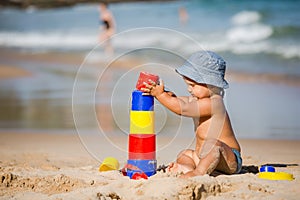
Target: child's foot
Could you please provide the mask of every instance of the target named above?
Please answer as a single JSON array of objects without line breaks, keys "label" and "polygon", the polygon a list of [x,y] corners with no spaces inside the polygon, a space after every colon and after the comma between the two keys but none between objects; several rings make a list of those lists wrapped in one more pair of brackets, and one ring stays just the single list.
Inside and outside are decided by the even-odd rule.
[{"label": "child's foot", "polygon": [[176,163],[170,163],[167,169],[167,172],[170,172],[178,174],[185,173],[191,171],[191,169],[190,169],[184,165]]},{"label": "child's foot", "polygon": [[175,173],[179,170],[177,170],[178,166],[177,168],[177,163],[173,163],[173,162],[169,164],[166,171],[168,172],[172,172]]}]

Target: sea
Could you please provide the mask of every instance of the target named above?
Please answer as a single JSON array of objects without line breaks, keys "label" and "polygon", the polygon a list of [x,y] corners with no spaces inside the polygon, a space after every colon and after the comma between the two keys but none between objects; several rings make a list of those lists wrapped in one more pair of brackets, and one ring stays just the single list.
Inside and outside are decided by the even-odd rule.
[{"label": "sea", "polygon": [[[33,72],[35,76],[29,78],[9,79],[0,80],[0,130],[6,130],[35,132],[71,132],[75,130],[83,135],[85,131],[95,132],[106,135],[110,133],[127,135],[129,131],[129,118],[130,96],[141,70],[157,73],[163,78],[167,88],[180,94],[187,94],[184,83],[174,71],[189,55],[198,50],[211,50],[217,52],[226,60],[228,73],[234,74],[224,100],[234,128],[238,138],[281,139],[300,139],[300,127],[299,123],[300,105],[300,1],[296,0],[189,0],[183,1],[150,1],[110,4],[109,8],[114,17],[116,32],[109,41],[114,49],[114,55],[107,55],[104,50],[106,43],[99,43],[99,4],[78,4],[72,7],[45,9],[30,7],[26,9],[0,7],[0,49],[29,55],[74,54],[85,55],[81,65],[70,67],[68,63],[60,63],[52,57],[46,61],[21,60],[1,57],[0,65],[17,66]],[[190,119],[176,116],[168,111],[156,101],[156,131],[158,135],[170,135],[178,137],[193,137],[193,127]],[[133,67],[123,68],[116,68],[109,66],[113,61],[124,60],[143,60],[142,64],[131,63]],[[182,7],[188,15],[186,21],[180,21],[179,11]],[[94,66],[103,61],[104,63]]]}]

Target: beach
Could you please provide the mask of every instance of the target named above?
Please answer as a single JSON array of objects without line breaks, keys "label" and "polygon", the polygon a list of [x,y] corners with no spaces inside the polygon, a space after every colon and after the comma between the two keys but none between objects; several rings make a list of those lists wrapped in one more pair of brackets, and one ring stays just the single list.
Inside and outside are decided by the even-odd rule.
[{"label": "beach", "polygon": [[[300,98],[300,37],[298,2],[275,0],[271,5],[266,1],[185,1],[116,3],[109,6],[115,18],[117,29],[110,41],[115,53],[107,54],[104,43],[99,43],[99,12],[97,4],[77,4],[76,6],[41,10],[31,6],[25,9],[0,8],[0,32],[0,199],[108,199],[234,199],[299,199],[300,173],[300,136],[299,132]],[[126,165],[128,158],[128,138],[130,126],[129,114],[131,98],[140,72],[145,71],[158,75],[164,82],[165,88],[179,96],[188,94],[187,87],[181,76],[175,70],[193,53],[200,50],[212,50],[221,55],[226,61],[227,68],[225,78],[229,83],[229,89],[225,89],[224,102],[236,137],[240,143],[243,165],[241,173],[232,175],[215,174],[182,179],[175,174],[161,170],[147,179],[133,180],[116,170],[100,172],[98,167],[106,157],[114,157],[120,162],[119,170]],[[193,120],[171,113],[155,99],[154,103],[157,165],[167,165],[175,160],[180,150],[195,147]],[[259,178],[258,169],[265,164],[275,165],[275,171],[292,174],[293,180],[268,180]],[[178,11],[181,7],[186,9],[188,18],[184,25],[178,18]]]},{"label": "beach", "polygon": [[[110,156],[117,158],[121,168],[127,163],[128,120],[126,103],[118,112],[119,117],[113,117],[112,110],[116,105],[112,103],[112,108],[106,101],[97,103],[96,111],[99,124],[91,124],[91,117],[85,103],[82,108],[81,101],[77,102],[78,108],[74,107],[72,112],[70,91],[73,87],[66,87],[63,91],[67,92],[62,99],[55,93],[60,90],[54,89],[48,96],[48,102],[41,98],[41,104],[34,99],[27,111],[24,107],[20,113],[24,124],[15,122],[13,117],[9,123],[11,112],[7,107],[16,106],[7,102],[2,96],[2,109],[8,114],[2,116],[2,127],[0,131],[0,156],[1,188],[0,199],[129,199],[263,199],[297,199],[299,195],[300,166],[276,167],[276,171],[291,173],[295,179],[291,181],[281,180],[265,180],[258,177],[257,170],[261,165],[270,163],[276,164],[299,165],[300,142],[295,134],[288,135],[289,130],[279,129],[278,136],[275,129],[269,134],[259,134],[263,126],[256,129],[259,124],[250,111],[254,107],[259,107],[259,102],[250,106],[253,101],[249,96],[245,96],[244,103],[248,104],[250,110],[239,111],[248,113],[240,123],[234,117],[236,113],[243,104],[233,102],[237,110],[231,108],[232,104],[228,104],[242,149],[243,167],[242,173],[236,175],[200,176],[188,179],[182,179],[175,175],[168,172],[159,171],[147,180],[132,180],[117,171],[99,172],[99,167],[104,158]],[[19,88],[21,83],[29,82],[30,86],[28,92],[32,95],[36,94],[35,87],[30,81],[42,78],[40,83],[47,83],[47,79],[40,70],[73,70],[62,77],[72,77],[70,83],[74,82],[75,72],[85,56],[70,54],[45,53],[37,54],[19,53],[15,51],[3,50],[1,59],[5,64],[0,65],[3,91],[11,84],[20,82],[15,89]],[[193,148],[194,144],[192,126],[186,121],[169,115],[161,117],[162,113],[161,107],[157,107],[157,150],[156,154],[158,165],[167,165],[175,159],[178,152],[185,148]],[[228,94],[228,102],[231,98],[242,99],[235,96],[250,88],[247,94],[251,91],[259,84],[262,89],[260,98],[272,98],[270,91],[266,97],[263,90],[268,90],[270,86],[277,88],[276,92],[280,91],[292,95],[294,90],[299,90],[299,84],[298,80],[287,79],[283,76],[275,78],[248,74],[244,75],[237,72],[228,72],[228,80],[233,84],[232,93]],[[121,60],[114,63],[110,69],[121,74],[123,70],[127,70],[133,65],[138,65],[140,60]],[[50,109],[54,102],[63,104],[63,109]],[[262,104],[267,111],[279,103],[275,100],[270,107]],[[271,120],[265,123],[276,123],[276,117],[263,116]],[[40,65],[40,63],[52,63],[55,59],[55,65]],[[68,86],[66,78],[56,84],[64,83]],[[92,64],[97,66],[105,61],[100,61]],[[167,117],[170,122],[160,123]],[[103,80],[114,77],[105,75]],[[255,127],[249,128],[250,123],[255,123]],[[283,130],[286,134],[286,139],[281,135]],[[133,86],[136,80],[130,77]],[[76,116],[77,109],[82,117]],[[282,117],[285,113],[278,109]],[[56,67],[57,63],[65,68]],[[181,125],[173,126],[179,121]],[[102,131],[97,130],[99,125]],[[106,96],[113,95],[108,92]],[[51,125],[53,119],[56,123]],[[112,86],[108,85],[105,90]],[[34,98],[40,99],[39,95]],[[24,100],[27,98],[18,97]]]},{"label": "beach", "polygon": [[[60,134],[51,134],[44,132],[30,133],[2,131],[0,135],[1,147],[0,151],[1,157],[1,188],[0,199],[126,199],[222,199],[226,198],[233,199],[297,199],[300,195],[299,190],[300,166],[276,167],[276,171],[292,173],[295,179],[291,181],[279,180],[267,180],[258,178],[258,175],[249,171],[239,175],[200,176],[188,179],[180,179],[173,174],[160,172],[146,180],[131,180],[118,171],[98,172],[101,161],[93,158],[84,147],[76,133]],[[288,140],[273,140],[241,139],[242,154],[244,161],[243,166],[254,167],[269,163],[286,164],[300,164],[298,153],[300,149],[300,142]],[[160,158],[159,165],[166,164],[170,151],[159,151],[156,156]],[[101,141],[95,141],[101,150],[105,144],[105,139]],[[127,160],[126,155],[119,159],[121,167]],[[173,152],[179,151],[175,143],[172,147]],[[159,136],[156,143],[160,143]]]},{"label": "beach", "polygon": [[[122,108],[116,108],[117,116],[113,117],[114,99],[111,99],[112,105],[108,104],[107,100],[101,101],[114,95],[107,91],[104,96],[98,98],[102,100],[95,105],[98,124],[92,123],[93,119],[89,107],[90,102],[84,95],[85,93],[79,92],[83,97],[71,107],[71,92],[76,73],[84,57],[72,54],[42,53],[38,54],[22,53],[3,49],[1,56],[3,63],[0,67],[1,71],[2,95],[2,109],[6,114],[2,113],[2,126],[0,132],[0,162],[1,184],[0,199],[145,199],[263,199],[296,199],[300,196],[299,189],[300,166],[276,167],[276,171],[291,173],[295,179],[291,181],[281,180],[265,180],[258,177],[257,170],[261,165],[271,163],[276,164],[299,165],[300,142],[292,129],[283,129],[279,127],[268,134],[260,134],[262,129],[270,130],[270,124],[276,123],[276,116],[263,115],[265,124],[259,126],[258,117],[251,110],[259,110],[259,106],[263,106],[266,114],[284,100],[277,97],[278,93],[290,95],[299,90],[299,80],[288,79],[284,76],[270,77],[262,75],[258,76],[230,71],[227,76],[232,86],[227,98],[229,110],[242,148],[243,170],[241,174],[234,175],[200,176],[188,179],[182,179],[175,175],[168,172],[159,171],[147,180],[132,180],[117,171],[99,172],[99,166],[105,157],[112,156],[118,159],[121,168],[127,163],[128,133],[128,113],[126,104],[131,88],[136,79],[131,77],[131,85],[123,94],[116,92],[123,97]],[[193,148],[194,142],[191,122],[184,119],[179,119],[172,115],[166,115],[157,104],[157,150],[156,154],[158,165],[166,165],[175,160],[177,154],[184,148]],[[117,74],[127,70],[133,65],[139,65],[140,60],[121,60],[116,61],[109,69]],[[40,92],[40,84],[32,85],[34,80],[41,84],[50,84],[59,85],[60,89],[52,88],[50,93]],[[63,74],[63,80],[59,79],[54,83],[47,79],[45,72],[49,73],[49,69],[54,74]],[[99,89],[102,93],[112,87],[117,91],[123,88],[113,81],[108,85]],[[270,107],[260,102],[256,102],[250,97],[255,90],[260,99],[265,99]],[[281,117],[286,114],[290,118],[291,108],[284,111],[278,109],[272,112]],[[110,72],[103,76],[104,81],[117,79]],[[93,65],[99,66],[105,61],[99,61],[90,65],[86,69],[93,69]],[[28,106],[16,111],[15,106],[22,108],[23,100]],[[19,96],[10,96],[10,91],[19,92]],[[273,97],[269,87],[277,89]],[[26,87],[24,92],[18,90],[27,84],[31,85]],[[247,109],[237,101],[242,101],[248,105]],[[234,118],[244,112],[243,119]],[[65,92],[63,96],[57,94],[61,90]],[[5,94],[9,96],[9,101],[4,100]],[[266,100],[276,98],[271,104]],[[70,76],[70,84],[65,78]],[[120,79],[122,83],[130,81]],[[260,89],[255,89],[256,85],[260,85]],[[132,72],[136,77],[139,72]],[[292,103],[298,98],[291,98]],[[21,118],[10,117],[20,115]],[[68,73],[61,71],[72,70]],[[254,123],[253,128],[248,125]]]}]

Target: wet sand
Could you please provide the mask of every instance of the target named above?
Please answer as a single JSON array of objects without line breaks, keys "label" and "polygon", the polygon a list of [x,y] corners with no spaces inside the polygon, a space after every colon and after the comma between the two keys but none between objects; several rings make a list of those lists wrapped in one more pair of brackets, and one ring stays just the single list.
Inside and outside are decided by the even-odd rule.
[{"label": "wet sand", "polygon": [[[116,69],[129,69],[135,67],[139,65],[144,64],[144,61],[137,58],[130,58],[125,59],[119,58],[115,60],[110,58],[106,61],[100,58],[94,58],[91,54],[90,60],[86,59],[89,55],[85,53],[80,52],[76,53],[58,52],[32,53],[20,52],[7,49],[0,49],[0,78],[10,78],[25,77],[33,74],[29,71],[28,71],[21,66],[16,65],[12,65],[2,64],[12,60],[18,60],[24,62],[31,62],[34,64],[44,63],[55,64],[72,67],[77,69],[83,64],[91,66],[98,67],[102,65],[108,65]],[[226,73],[226,77],[230,82],[255,83],[272,83],[289,85],[294,86],[300,86],[300,79],[295,74],[295,76],[280,74],[254,73],[247,73],[239,71],[228,69]]]}]

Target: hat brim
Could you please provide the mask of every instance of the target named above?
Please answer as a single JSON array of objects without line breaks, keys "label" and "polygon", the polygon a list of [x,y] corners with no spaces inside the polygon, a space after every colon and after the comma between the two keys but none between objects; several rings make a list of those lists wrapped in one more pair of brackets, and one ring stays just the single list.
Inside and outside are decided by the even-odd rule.
[{"label": "hat brim", "polygon": [[225,89],[229,88],[229,84],[228,83],[223,77],[218,74],[212,73],[211,72],[204,69],[205,68],[199,69],[197,71],[193,68],[191,63],[187,62],[185,64],[180,67],[176,69],[176,72],[183,76],[188,78],[198,83],[216,86],[217,87]]}]

